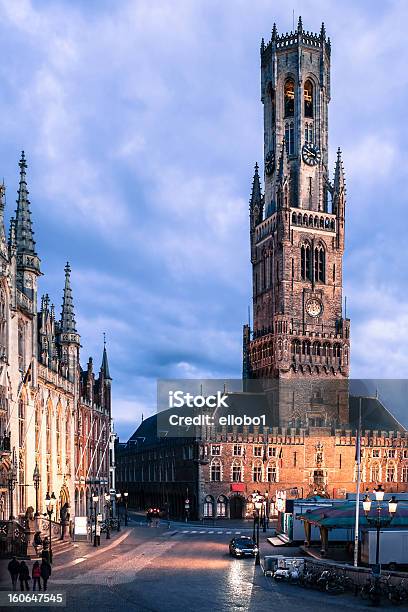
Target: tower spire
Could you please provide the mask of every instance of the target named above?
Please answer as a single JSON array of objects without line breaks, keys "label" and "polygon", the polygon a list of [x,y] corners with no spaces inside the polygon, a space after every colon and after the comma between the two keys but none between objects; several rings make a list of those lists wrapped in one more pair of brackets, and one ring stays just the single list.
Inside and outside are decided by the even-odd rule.
[{"label": "tower spire", "polygon": [[345,177],[343,164],[341,154],[341,150],[339,146],[337,153],[337,157],[335,167],[333,187],[333,213],[334,213],[340,216],[344,216],[345,198],[346,193],[345,184]]},{"label": "tower spire", "polygon": [[250,215],[254,225],[256,225],[262,220],[263,210],[263,201],[260,182],[259,171],[259,167],[257,161],[254,170],[254,175],[252,184],[252,188],[250,200]]},{"label": "tower spire", "polygon": [[68,261],[65,267],[65,284],[64,288],[62,309],[61,316],[61,333],[77,333],[72,292],[70,280],[71,269]]},{"label": "tower spire", "polygon": [[109,368],[107,353],[106,346],[106,336],[105,331],[103,334],[104,338],[103,359],[102,357],[101,371],[103,374],[105,380],[112,380],[110,375]]},{"label": "tower spire", "polygon": [[26,174],[27,165],[24,151],[22,151],[19,163],[20,175],[16,214],[16,230],[17,248],[20,253],[26,253],[35,256],[37,256],[33,234],[31,217],[30,204],[28,197]]}]

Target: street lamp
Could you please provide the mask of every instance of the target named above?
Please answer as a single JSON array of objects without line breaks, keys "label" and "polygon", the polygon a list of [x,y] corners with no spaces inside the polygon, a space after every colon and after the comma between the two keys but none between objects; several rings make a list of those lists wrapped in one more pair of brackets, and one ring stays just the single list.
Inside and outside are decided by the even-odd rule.
[{"label": "street lamp", "polygon": [[263,507],[263,532],[265,533],[267,529],[267,517],[269,516],[268,509],[268,498],[269,494],[267,490],[264,494]]},{"label": "street lamp", "polygon": [[15,464],[10,468],[7,475],[8,489],[9,500],[10,512],[9,519],[10,521],[14,520],[13,507],[13,493],[17,480],[17,469]]},{"label": "street lamp", "polygon": [[36,462],[33,474],[33,481],[35,489],[36,502],[36,506],[35,517],[39,517],[38,504],[38,495],[41,478],[38,466],[38,463]]},{"label": "street lamp", "polygon": [[105,498],[107,510],[106,527],[106,539],[110,539],[110,531],[111,511],[111,500],[110,495],[109,493],[105,493]]},{"label": "street lamp", "polygon": [[51,532],[52,525],[51,520],[54,509],[54,505],[56,501],[55,495],[53,491],[51,495],[47,492],[45,500],[46,510],[49,520],[49,562],[52,563],[52,530]]},{"label": "street lamp", "polygon": [[97,536],[96,532],[97,520],[97,506],[99,498],[99,497],[96,491],[93,494],[92,499],[94,503],[94,547],[97,547]]},{"label": "street lamp", "polygon": [[263,505],[263,497],[258,493],[256,496],[255,500],[256,518],[256,541],[257,551],[255,561],[255,565],[260,565],[259,541],[259,523],[260,513],[262,509]]},{"label": "street lamp", "polygon": [[116,497],[117,515],[117,530],[119,533],[120,529],[120,523],[119,506],[119,502],[121,498],[121,493],[117,492],[119,493],[116,493]]},{"label": "street lamp", "polygon": [[125,526],[129,525],[128,524],[128,493],[127,491],[123,493],[123,494],[125,506]]},{"label": "street lamp", "polygon": [[[398,503],[394,496],[392,496],[388,503],[388,515],[382,515],[382,509],[381,502],[383,501],[385,492],[380,483],[374,491],[376,502],[377,502],[376,513],[374,517],[369,516],[372,504],[370,497],[367,492],[363,500],[363,507],[368,524],[376,527],[376,566],[379,567],[380,535],[380,529],[389,525],[393,519],[397,510]],[[378,601],[380,597],[379,578],[379,574],[376,577],[376,589],[375,591]]]}]

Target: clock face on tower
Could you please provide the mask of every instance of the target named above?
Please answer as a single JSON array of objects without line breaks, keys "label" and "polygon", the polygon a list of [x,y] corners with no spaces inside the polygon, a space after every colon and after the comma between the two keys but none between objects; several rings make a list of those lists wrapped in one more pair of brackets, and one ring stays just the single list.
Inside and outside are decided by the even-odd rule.
[{"label": "clock face on tower", "polygon": [[316,298],[312,298],[307,301],[306,306],[306,311],[309,316],[313,317],[317,317],[321,314],[322,310],[322,304],[320,300]]},{"label": "clock face on tower", "polygon": [[321,154],[320,150],[316,145],[309,143],[304,143],[302,150],[302,158],[304,162],[308,165],[313,166],[317,164],[321,161]]},{"label": "clock face on tower", "polygon": [[267,175],[271,175],[273,173],[275,166],[275,156],[273,151],[269,151],[266,156],[265,161],[265,171]]}]

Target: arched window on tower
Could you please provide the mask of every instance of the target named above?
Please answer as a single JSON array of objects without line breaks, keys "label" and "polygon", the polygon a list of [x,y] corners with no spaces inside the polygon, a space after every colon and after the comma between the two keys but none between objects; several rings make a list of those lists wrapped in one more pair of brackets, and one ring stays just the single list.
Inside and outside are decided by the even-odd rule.
[{"label": "arched window on tower", "polygon": [[323,246],[315,247],[314,258],[314,278],[315,282],[320,282],[325,283],[325,252]]},{"label": "arched window on tower", "polygon": [[272,126],[274,126],[275,122],[276,111],[275,110],[275,92],[271,84],[270,85],[269,90],[271,105],[271,114]]},{"label": "arched window on tower", "polygon": [[301,280],[311,280],[311,251],[309,245],[302,245],[301,250]]},{"label": "arched window on tower", "polygon": [[307,79],[304,86],[304,116],[308,118],[313,118],[314,114],[313,103],[313,85],[311,81]]},{"label": "arched window on tower", "polygon": [[285,83],[284,90],[284,114],[285,118],[292,117],[294,116],[294,111],[295,89],[295,84],[293,79],[287,79]]},{"label": "arched window on tower", "polygon": [[285,128],[285,140],[286,152],[288,156],[294,155],[295,148],[294,141],[294,126],[293,122],[289,122],[291,123],[286,123]]}]

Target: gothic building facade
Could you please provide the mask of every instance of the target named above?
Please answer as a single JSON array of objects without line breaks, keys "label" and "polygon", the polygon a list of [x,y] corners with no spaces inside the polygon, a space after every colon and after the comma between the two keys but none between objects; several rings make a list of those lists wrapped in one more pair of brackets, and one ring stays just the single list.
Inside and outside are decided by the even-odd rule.
[{"label": "gothic building facade", "polygon": [[82,372],[80,364],[80,337],[76,325],[70,277],[70,265],[66,264],[61,315],[59,319],[47,294],[38,299],[39,280],[42,274],[33,231],[26,179],[26,160],[23,152],[19,163],[20,173],[16,213],[11,219],[8,240],[6,236],[4,214],[4,184],[0,196],[0,518],[24,515],[28,509],[38,510],[34,482],[34,470],[39,474],[38,511],[45,512],[45,495],[54,493],[56,500],[56,519],[60,509],[65,503],[69,503],[71,516],[86,513],[86,497],[90,497],[92,488],[98,491],[102,497],[104,490],[109,488],[109,446],[111,427],[111,383],[105,346],[101,368],[97,380],[89,366],[87,372]]},{"label": "gothic building facade", "polygon": [[[137,507],[168,504],[172,515],[184,514],[184,497],[189,499],[189,512],[199,517],[233,517],[252,516],[254,491],[267,492],[271,511],[279,491],[294,497],[320,496],[343,497],[356,489],[356,435],[361,423],[362,487],[372,487],[381,482],[388,492],[408,491],[408,434],[377,397],[357,397],[349,392],[350,326],[343,303],[343,259],[345,239],[346,193],[341,151],[337,152],[333,177],[328,170],[328,108],[331,94],[330,75],[331,45],[323,24],[319,34],[305,32],[300,18],[296,31],[279,35],[274,24],[270,43],[261,42],[261,96],[264,112],[264,189],[262,193],[259,168],[256,164],[250,201],[249,221],[253,290],[253,330],[246,324],[243,331],[243,398],[252,405],[252,414],[271,414],[272,422],[266,427],[222,427],[196,430],[195,436],[171,440],[158,438],[156,417],[147,418],[119,451],[117,463],[119,485],[128,489],[130,503]],[[239,402],[239,394],[229,394],[229,400]],[[254,393],[253,378],[258,382],[258,390]]]}]

